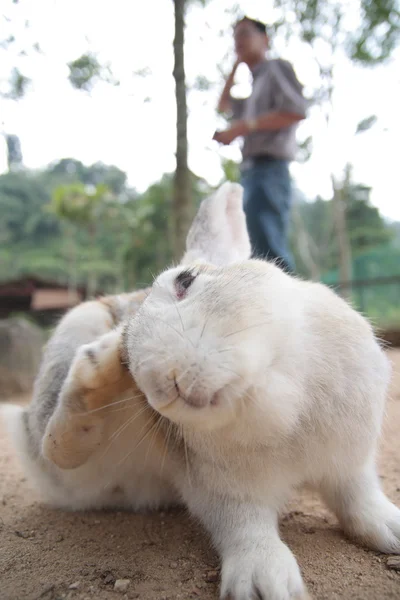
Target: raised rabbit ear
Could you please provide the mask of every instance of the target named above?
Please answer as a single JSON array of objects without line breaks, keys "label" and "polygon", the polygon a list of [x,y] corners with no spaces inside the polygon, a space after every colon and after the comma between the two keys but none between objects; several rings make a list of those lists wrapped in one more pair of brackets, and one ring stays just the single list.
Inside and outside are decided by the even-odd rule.
[{"label": "raised rabbit ear", "polygon": [[221,266],[248,259],[251,253],[251,248],[242,201],[243,191],[242,187],[238,183],[225,182],[215,194],[202,202],[188,234],[186,244],[186,252],[180,264],[187,264],[196,261],[205,261],[217,266]]}]

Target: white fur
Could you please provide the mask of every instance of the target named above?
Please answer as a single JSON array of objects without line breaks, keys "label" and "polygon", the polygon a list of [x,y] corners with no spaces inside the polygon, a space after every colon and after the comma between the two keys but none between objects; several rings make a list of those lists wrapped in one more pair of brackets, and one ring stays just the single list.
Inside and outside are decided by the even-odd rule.
[{"label": "white fur", "polygon": [[215,195],[203,201],[188,234],[187,241],[187,251],[182,260],[182,264],[189,264],[197,260],[205,260],[215,265],[225,265],[250,257],[251,249],[242,208],[242,189],[239,184],[226,182],[218,190]]},{"label": "white fur", "polygon": [[[157,508],[179,502],[179,497],[172,485],[171,466],[169,458],[157,452],[150,436],[140,444],[136,452],[132,452],[143,433],[143,428],[147,419],[146,415],[138,419],[133,427],[128,427],[118,437],[118,442],[105,445],[90,457],[86,463],[75,469],[64,470],[42,457],[34,457],[26,444],[26,435],[22,423],[23,408],[13,405],[2,405],[0,409],[0,413],[8,426],[8,431],[28,479],[40,498],[48,505],[67,510],[99,509],[112,507],[127,508],[137,511]],[[122,414],[119,426],[123,426],[132,415],[127,412],[123,421]]]},{"label": "white fur", "polygon": [[[79,408],[72,414],[68,412],[75,398],[79,401],[83,391],[99,384],[99,376],[109,364],[110,358],[116,355],[120,341],[121,329],[107,331],[106,323],[108,315],[104,308],[94,302],[83,304],[66,315],[57,328],[53,339],[60,347],[71,338],[90,336],[90,330],[98,331],[101,335],[92,342],[79,346],[66,379],[62,385],[58,400],[42,431],[37,423],[37,414],[52,382],[51,378],[58,375],[51,362],[54,358],[52,351],[44,359],[41,373],[38,378],[33,401],[27,409],[15,405],[3,404],[0,408],[8,432],[29,480],[41,498],[49,505],[69,510],[112,507],[130,508],[134,510],[151,509],[177,502],[179,497],[172,484],[171,470],[174,466],[169,455],[155,443],[155,428],[149,429],[149,417],[152,411],[138,397],[138,389],[133,384],[122,393],[109,398],[110,406],[84,415]],[[93,432],[79,434],[80,425],[96,425],[99,421],[101,426],[101,440],[95,444],[86,461],[79,460],[80,449],[79,444],[86,448],[85,434],[91,436]],[[49,434],[50,430],[58,443],[63,445],[74,454],[72,462],[67,455],[64,466],[62,453],[53,463]],[[89,348],[96,357],[97,368],[86,358]],[[66,435],[66,429],[75,434],[71,442],[78,447],[70,448]]]},{"label": "white fur", "polygon": [[[78,469],[59,469],[40,451],[36,457],[28,446],[21,412],[15,411],[9,422],[31,475],[55,504],[71,508],[118,506],[121,502],[135,509],[183,499],[191,511],[209,530],[222,559],[221,598],[229,596],[234,600],[290,600],[307,597],[297,562],[287,546],[280,540],[277,523],[279,512],[295,487],[306,482],[317,487],[348,533],[373,548],[385,552],[400,552],[400,511],[384,496],[376,473],[375,456],[390,373],[389,364],[366,321],[325,286],[298,281],[267,262],[249,260],[250,248],[238,186],[227,184],[211,199],[203,203],[188,238],[187,252],[181,266],[162,273],[136,316],[125,318],[123,339],[131,373],[152,407],[173,427],[174,444],[166,434],[167,456],[145,439],[140,454],[133,452],[143,430],[143,416],[123,432],[107,455],[102,445]],[[62,408],[79,401],[79,392],[104,372],[110,358],[109,340],[120,347],[120,329],[108,334],[112,324],[105,322],[104,309],[81,308],[60,327],[58,352],[62,358],[63,344],[79,338],[78,349],[47,428],[65,425]],[[52,352],[36,391],[37,405],[31,411],[32,423],[51,382]],[[105,420],[106,439],[136,413],[134,406]],[[178,300],[177,276],[188,270],[195,278]],[[106,482],[125,488],[123,498],[116,498],[105,486]],[[98,373],[87,359],[87,344],[96,354]],[[115,467],[131,452],[122,469]],[[166,465],[161,478],[160,464],[164,457]],[[39,430],[41,443],[49,432]],[[52,456],[51,442],[45,453]]]},{"label": "white fur", "polygon": [[[274,265],[261,261],[246,261],[227,266],[187,265],[196,277],[182,301],[177,299],[175,287],[180,268],[165,271],[156,281],[153,291],[140,310],[140,317],[132,322],[129,329],[128,344],[131,371],[150,404],[163,415],[180,425],[189,449],[190,477],[182,481],[183,495],[190,509],[208,528],[222,557],[222,596],[229,593],[237,600],[260,597],[285,600],[305,593],[296,561],[278,536],[277,516],[294,487],[307,482],[319,489],[347,532],[373,548],[385,552],[400,552],[400,512],[383,494],[376,474],[375,455],[390,374],[390,366],[368,323],[348,305],[325,286],[301,281],[285,274]],[[213,249],[204,246],[203,261],[213,256]]]}]

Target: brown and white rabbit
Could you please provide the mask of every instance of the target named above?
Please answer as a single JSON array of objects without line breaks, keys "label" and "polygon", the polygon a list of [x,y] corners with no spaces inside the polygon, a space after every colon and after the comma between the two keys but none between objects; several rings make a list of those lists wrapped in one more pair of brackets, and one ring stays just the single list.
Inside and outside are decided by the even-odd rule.
[{"label": "brown and white rabbit", "polygon": [[129,299],[107,301],[120,309],[111,311],[122,315],[113,321],[107,304],[94,303],[75,308],[61,323],[48,348],[31,407],[26,412],[15,408],[10,423],[29,471],[56,504],[72,508],[121,505],[138,508],[182,500],[209,531],[222,559],[221,597],[230,596],[233,600],[306,598],[306,592],[296,559],[279,537],[277,516],[295,487],[307,482],[320,490],[330,507],[335,511],[345,531],[371,547],[386,552],[400,552],[400,512],[383,494],[375,469],[375,455],[391,368],[368,323],[325,286],[295,280],[268,262],[249,260],[250,249],[241,202],[241,188],[226,183],[215,196],[202,204],[188,237],[188,251],[180,266],[163,272],[136,313],[128,314]]},{"label": "brown and white rabbit", "polygon": [[[185,459],[182,439],[173,429],[148,403],[136,385],[128,368],[126,347],[122,332],[150,291],[144,290],[83,303],[69,312],[60,322],[46,348],[30,405],[26,408],[3,404],[2,411],[28,477],[46,502],[55,506],[74,510],[105,507],[152,508],[181,501],[177,473],[181,472]],[[196,248],[196,235],[210,225],[213,251],[224,263],[234,259],[244,243],[246,256],[250,251],[247,234],[237,235],[242,227],[245,233],[245,222],[237,187],[225,184],[214,197],[203,204],[191,230],[187,256]]]},{"label": "brown and white rabbit", "polygon": [[60,322],[46,348],[30,405],[26,408],[4,405],[2,411],[27,475],[46,503],[71,510],[119,506],[135,509],[154,508],[177,499],[170,482],[168,455],[164,439],[154,431],[158,417],[135,384],[127,368],[122,361],[121,335],[118,323],[126,314],[132,314],[145,296],[145,291],[87,302],[71,310]]}]

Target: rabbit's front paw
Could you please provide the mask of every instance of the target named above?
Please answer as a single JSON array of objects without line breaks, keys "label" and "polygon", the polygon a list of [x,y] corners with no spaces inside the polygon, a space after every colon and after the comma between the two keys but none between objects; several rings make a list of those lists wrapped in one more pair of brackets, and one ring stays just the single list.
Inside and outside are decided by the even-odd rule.
[{"label": "rabbit's front paw", "polygon": [[103,442],[107,414],[103,409],[113,409],[114,403],[121,399],[121,395],[129,391],[137,394],[138,391],[128,370],[123,364],[121,358],[121,330],[116,330],[102,336],[98,340],[80,347],[76,354],[67,377],[61,390],[57,408],[48,423],[42,442],[42,451],[44,456],[63,469],[72,469],[84,464],[93,453]]},{"label": "rabbit's front paw", "polygon": [[76,385],[77,383],[85,389],[93,390],[116,383],[126,375],[127,371],[121,360],[121,333],[118,329],[105,334],[98,339],[90,343],[83,345],[78,349],[72,365],[69,380]]},{"label": "rabbit's front paw", "polygon": [[221,598],[225,600],[305,600],[310,598],[305,588],[298,565],[293,555],[285,544],[281,543],[278,547],[258,546],[251,551],[238,549],[234,555],[224,560],[222,568]]}]

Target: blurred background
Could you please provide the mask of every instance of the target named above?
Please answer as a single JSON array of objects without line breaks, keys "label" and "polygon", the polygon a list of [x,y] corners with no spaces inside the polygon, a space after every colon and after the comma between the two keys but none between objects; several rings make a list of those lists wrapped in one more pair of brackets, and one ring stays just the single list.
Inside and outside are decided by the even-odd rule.
[{"label": "blurred background", "polygon": [[[291,61],[310,101],[309,117],[298,127],[300,150],[291,170],[295,186],[292,216],[291,243],[299,276],[331,284],[383,329],[400,330],[400,202],[399,185],[400,91],[399,6],[397,0],[249,0],[237,3],[226,0],[147,0],[143,2],[79,0],[3,0],[1,4],[0,51],[0,318],[24,316],[47,328],[64,309],[87,297],[147,286],[155,274],[181,254],[187,229],[200,200],[226,179],[238,180],[239,144],[223,148],[211,140],[215,130],[224,126],[224,119],[216,113],[217,98],[234,61],[232,24],[245,14],[270,24],[271,55]],[[251,90],[248,71],[241,64],[234,93],[243,96]]]}]

